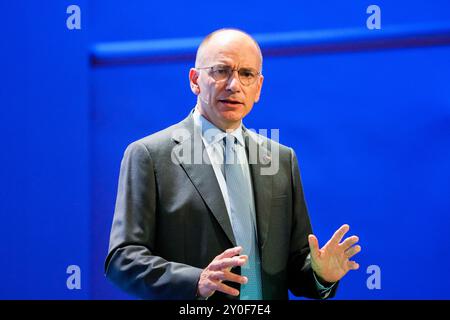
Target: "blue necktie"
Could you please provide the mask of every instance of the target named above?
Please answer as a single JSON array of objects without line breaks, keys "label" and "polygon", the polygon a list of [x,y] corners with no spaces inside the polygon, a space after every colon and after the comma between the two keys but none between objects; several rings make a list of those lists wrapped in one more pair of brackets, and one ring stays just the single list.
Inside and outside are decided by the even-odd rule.
[{"label": "blue necktie", "polygon": [[225,144],[224,170],[230,204],[231,218],[231,222],[237,245],[242,246],[243,250],[242,254],[248,255],[248,262],[241,269],[241,275],[246,276],[248,280],[247,284],[241,285],[240,296],[241,300],[262,300],[261,271],[259,252],[257,241],[256,218],[251,206],[252,198],[249,179],[246,179],[243,170],[247,163],[239,163],[237,155],[238,155],[237,148],[242,147],[237,145],[235,136],[227,135],[224,140]]}]

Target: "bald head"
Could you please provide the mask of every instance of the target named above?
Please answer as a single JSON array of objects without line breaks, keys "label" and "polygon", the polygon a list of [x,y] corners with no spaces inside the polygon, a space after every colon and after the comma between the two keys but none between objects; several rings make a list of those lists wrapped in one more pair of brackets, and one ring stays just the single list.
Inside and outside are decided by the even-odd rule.
[{"label": "bald head", "polygon": [[245,50],[251,54],[254,54],[257,58],[259,67],[259,71],[262,71],[262,53],[260,48],[255,39],[245,32],[237,29],[219,29],[207,35],[201,43],[197,51],[195,65],[195,67],[203,67],[209,65],[211,58],[215,56],[217,52],[221,52],[229,48],[237,48],[240,50]]}]

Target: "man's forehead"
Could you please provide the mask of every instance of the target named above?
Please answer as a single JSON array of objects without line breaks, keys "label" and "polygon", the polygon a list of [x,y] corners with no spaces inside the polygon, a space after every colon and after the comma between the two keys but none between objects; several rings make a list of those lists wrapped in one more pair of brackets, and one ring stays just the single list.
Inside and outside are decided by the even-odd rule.
[{"label": "man's forehead", "polygon": [[250,54],[250,52],[242,50],[236,51],[238,50],[228,50],[228,48],[220,47],[222,48],[217,48],[217,50],[212,50],[207,53],[209,57],[209,59],[218,60],[222,60],[226,61],[230,60],[247,61],[257,61],[257,55],[255,54]]}]

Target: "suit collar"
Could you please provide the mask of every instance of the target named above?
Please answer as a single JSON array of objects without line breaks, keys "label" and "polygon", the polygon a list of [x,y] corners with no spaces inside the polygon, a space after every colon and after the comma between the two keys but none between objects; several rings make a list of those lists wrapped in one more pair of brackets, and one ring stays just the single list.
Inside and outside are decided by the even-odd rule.
[{"label": "suit collar", "polygon": [[202,156],[208,157],[207,153],[203,144],[199,128],[194,125],[193,109],[188,117],[181,122],[175,127],[172,139],[178,144],[173,148],[173,153],[193,184],[221,227],[233,246],[236,246],[236,243],[224,200],[212,166]]}]

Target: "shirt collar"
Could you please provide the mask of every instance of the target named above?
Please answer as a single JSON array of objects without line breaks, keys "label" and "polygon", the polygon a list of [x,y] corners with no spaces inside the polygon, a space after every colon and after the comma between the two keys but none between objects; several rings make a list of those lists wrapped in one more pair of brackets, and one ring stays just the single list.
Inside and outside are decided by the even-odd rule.
[{"label": "shirt collar", "polygon": [[[200,113],[196,107],[193,113],[194,122],[197,127],[201,128],[202,136],[206,142],[207,146],[213,144],[221,140],[225,137],[227,133],[217,127],[203,116]],[[245,146],[244,141],[242,129],[242,122],[240,126],[233,131],[228,133],[235,137],[239,143],[243,146]]]}]

